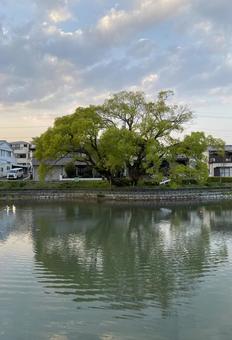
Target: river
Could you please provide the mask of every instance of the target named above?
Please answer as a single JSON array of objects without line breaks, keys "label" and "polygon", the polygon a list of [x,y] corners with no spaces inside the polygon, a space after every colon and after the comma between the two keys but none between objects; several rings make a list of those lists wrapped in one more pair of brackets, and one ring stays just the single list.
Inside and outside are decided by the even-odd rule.
[{"label": "river", "polygon": [[22,202],[0,206],[0,339],[13,340],[47,339],[58,340],[76,339],[91,340],[135,340],[139,339],[166,340],[232,340],[232,203],[192,204],[165,205],[121,203],[81,203],[69,202],[38,203]]}]

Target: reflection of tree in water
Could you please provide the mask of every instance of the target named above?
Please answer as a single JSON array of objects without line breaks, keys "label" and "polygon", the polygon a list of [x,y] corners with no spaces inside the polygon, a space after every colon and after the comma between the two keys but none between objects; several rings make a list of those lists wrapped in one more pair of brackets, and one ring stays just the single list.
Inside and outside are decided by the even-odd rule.
[{"label": "reflection of tree in water", "polygon": [[230,201],[226,201],[221,204],[219,203],[214,205],[214,209],[210,209],[210,207],[206,208],[206,212],[208,220],[211,226],[212,231],[221,233],[223,232],[227,234],[231,234],[232,232],[232,202]]},{"label": "reflection of tree in water", "polygon": [[34,209],[34,241],[36,260],[47,270],[63,281],[61,285],[58,281],[50,280],[48,286],[53,287],[58,293],[65,294],[74,293],[76,301],[97,301],[111,304],[112,308],[142,309],[147,305],[155,304],[161,306],[163,310],[167,310],[173,298],[179,294],[186,295],[193,288],[197,278],[203,276],[206,271],[211,270],[219,263],[225,261],[227,254],[225,243],[220,241],[216,246],[212,245],[210,233],[210,225],[204,222],[205,210],[197,207],[187,208],[180,207],[170,208],[160,208],[128,206],[120,206],[81,204],[72,204],[45,208],[41,210]]}]

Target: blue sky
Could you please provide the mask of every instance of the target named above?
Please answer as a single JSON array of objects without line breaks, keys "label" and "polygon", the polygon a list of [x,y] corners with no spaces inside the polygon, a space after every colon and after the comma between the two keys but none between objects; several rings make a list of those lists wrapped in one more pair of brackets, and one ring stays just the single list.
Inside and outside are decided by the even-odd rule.
[{"label": "blue sky", "polygon": [[144,91],[148,97],[154,98],[158,91],[164,89],[175,90],[175,102],[189,105],[195,114],[194,120],[187,128],[186,132],[193,130],[201,130],[222,138],[232,145],[232,112],[232,25],[231,21],[232,3],[228,0],[115,0],[0,0],[0,113],[1,139],[15,140],[20,139],[30,140],[34,136],[38,135],[53,123],[55,117],[73,112],[77,106],[100,103],[112,93],[125,89]]}]

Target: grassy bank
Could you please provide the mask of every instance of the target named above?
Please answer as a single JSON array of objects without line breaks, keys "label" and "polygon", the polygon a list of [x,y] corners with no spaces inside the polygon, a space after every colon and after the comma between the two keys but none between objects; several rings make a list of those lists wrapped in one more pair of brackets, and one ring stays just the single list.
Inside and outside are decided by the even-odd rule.
[{"label": "grassy bank", "polygon": [[[92,189],[113,190],[119,188],[110,185],[107,181],[70,181],[48,182],[20,181],[0,181],[0,190],[26,190],[35,189],[39,190],[48,189],[60,190],[71,189]],[[199,189],[224,188],[232,188],[232,178],[209,178],[209,179],[206,185],[202,186],[191,184],[193,185],[182,185],[177,187],[177,189],[183,189],[194,188]],[[169,189],[172,187],[166,186],[162,186],[152,185],[152,183],[147,183],[141,182],[134,190],[151,189]],[[125,186],[121,186],[120,189],[132,189],[132,187]]]},{"label": "grassy bank", "polygon": [[56,190],[63,189],[85,189],[83,188],[92,189],[110,189],[110,184],[106,181],[92,181],[80,182],[70,181],[64,182],[66,181],[54,182],[45,182],[25,181],[0,181],[0,190],[13,190],[36,189],[40,190],[47,189],[52,189]]}]

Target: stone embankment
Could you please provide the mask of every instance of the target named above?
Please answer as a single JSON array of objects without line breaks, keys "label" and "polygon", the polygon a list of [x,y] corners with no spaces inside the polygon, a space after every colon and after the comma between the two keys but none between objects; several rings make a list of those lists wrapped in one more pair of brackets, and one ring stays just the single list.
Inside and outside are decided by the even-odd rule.
[{"label": "stone embankment", "polygon": [[232,188],[214,189],[162,189],[141,189],[137,188],[133,190],[121,189],[109,191],[111,190],[91,190],[87,189],[69,190],[53,190],[49,189],[45,190],[32,189],[10,190],[4,190],[0,191],[0,201],[31,200],[63,200],[76,199],[80,200],[123,201],[169,201],[173,202],[178,201],[191,201],[232,200]]}]

